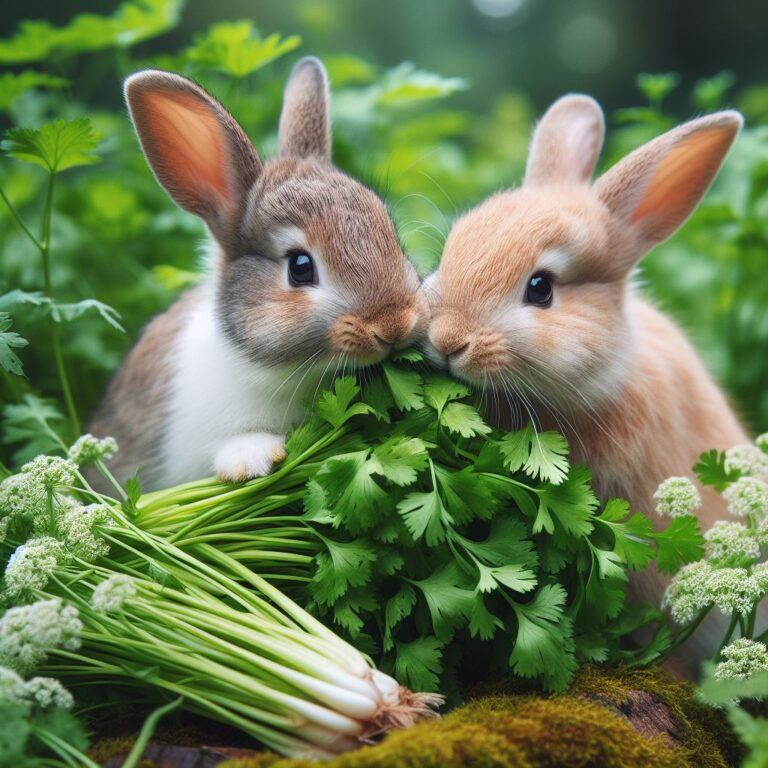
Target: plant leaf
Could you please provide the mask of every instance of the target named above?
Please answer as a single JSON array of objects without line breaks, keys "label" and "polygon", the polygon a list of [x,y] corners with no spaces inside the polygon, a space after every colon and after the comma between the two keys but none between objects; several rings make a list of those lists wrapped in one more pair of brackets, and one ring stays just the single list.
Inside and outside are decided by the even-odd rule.
[{"label": "plant leaf", "polygon": [[24,375],[21,361],[13,350],[16,348],[21,348],[28,345],[28,341],[17,333],[8,331],[12,324],[12,320],[9,314],[0,311],[0,367],[10,373],[21,376]]},{"label": "plant leaf", "polygon": [[52,173],[58,173],[73,167],[92,164],[98,162],[99,158],[94,151],[100,140],[101,136],[92,129],[90,121],[86,118],[78,118],[71,121],[60,119],[45,124],[38,129],[26,128],[13,128],[8,130],[1,145],[3,150],[16,159],[41,166]]}]

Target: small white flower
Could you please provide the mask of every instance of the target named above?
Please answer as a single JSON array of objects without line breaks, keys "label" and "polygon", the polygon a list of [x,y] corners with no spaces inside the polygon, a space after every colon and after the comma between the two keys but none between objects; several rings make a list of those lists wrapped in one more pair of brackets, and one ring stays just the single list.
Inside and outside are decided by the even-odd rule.
[{"label": "small white flower", "polygon": [[736,470],[745,475],[757,476],[758,477],[768,476],[768,455],[756,445],[752,444],[741,444],[728,449],[725,453],[725,466],[728,471]]},{"label": "small white flower", "polygon": [[25,682],[14,670],[0,665],[0,703],[18,704],[24,701],[25,697]]},{"label": "small white flower", "polygon": [[701,499],[697,488],[689,478],[683,477],[669,477],[660,484],[656,490],[653,497],[656,503],[656,512],[661,516],[678,517],[691,514],[701,506]]},{"label": "small white flower", "polygon": [[44,709],[56,707],[70,710],[74,703],[72,695],[58,680],[48,677],[34,677],[23,684],[25,698],[37,707]]},{"label": "small white flower", "polygon": [[69,498],[67,505],[62,505],[63,510],[57,522],[59,530],[70,553],[85,560],[92,561],[109,553],[109,545],[98,533],[96,529],[98,525],[109,518],[109,510],[107,506],[102,504],[92,504],[85,506]]},{"label": "small white flower", "polygon": [[78,465],[85,465],[92,464],[99,460],[108,461],[115,455],[118,449],[116,441],[110,437],[100,439],[90,434],[85,434],[79,438],[69,449],[68,454],[69,458]]},{"label": "small white flower", "polygon": [[48,514],[48,492],[45,486],[30,481],[30,478],[22,474],[17,474],[7,478],[0,483],[0,516],[7,520],[12,520],[22,518],[30,519]]},{"label": "small white flower", "polygon": [[763,562],[753,566],[751,574],[753,579],[755,580],[763,595],[763,596],[768,595],[768,562]]},{"label": "small white flower", "polygon": [[707,581],[706,590],[711,600],[723,614],[730,614],[736,612],[742,615],[748,615],[761,596],[760,586],[755,578],[744,568],[722,568],[713,570]]},{"label": "small white flower", "polygon": [[121,611],[125,602],[136,594],[136,587],[132,579],[127,575],[115,574],[99,584],[94,588],[91,600],[91,604],[96,611],[107,614]]},{"label": "small white flower", "polygon": [[51,489],[63,486],[74,486],[78,479],[77,465],[70,460],[59,457],[41,455],[21,467],[21,473],[32,481]]},{"label": "small white flower", "polygon": [[752,517],[756,520],[762,520],[768,517],[768,483],[756,478],[746,476],[738,479],[723,491],[723,496],[728,503],[728,512],[735,517]]},{"label": "small white flower", "polygon": [[725,660],[717,664],[714,671],[714,678],[719,679],[746,679],[759,672],[768,670],[768,650],[763,643],[744,638],[739,638],[723,649],[722,654]]},{"label": "small white flower", "polygon": [[755,440],[755,444],[764,452],[768,453],[768,431],[758,436]]},{"label": "small white flower", "polygon": [[7,666],[21,674],[27,674],[46,659],[48,652],[57,648],[76,651],[80,646],[80,636],[83,626],[76,608],[69,605],[65,606],[59,598],[38,601],[30,605],[9,608],[0,619],[0,663]]},{"label": "small white flower", "polygon": [[28,591],[44,588],[58,564],[64,559],[65,553],[61,542],[48,536],[31,539],[17,548],[10,557],[6,567],[4,577],[7,590],[10,596],[15,597]]},{"label": "small white flower", "polygon": [[760,555],[760,544],[750,531],[743,525],[737,522],[725,520],[717,521],[703,536],[708,545],[710,563],[717,566],[745,565],[758,559]]},{"label": "small white flower", "polygon": [[683,625],[691,622],[701,610],[712,604],[713,600],[707,589],[709,579],[714,569],[706,560],[700,560],[683,566],[672,579],[665,593],[662,603],[662,607],[669,608],[673,619],[679,624]]}]

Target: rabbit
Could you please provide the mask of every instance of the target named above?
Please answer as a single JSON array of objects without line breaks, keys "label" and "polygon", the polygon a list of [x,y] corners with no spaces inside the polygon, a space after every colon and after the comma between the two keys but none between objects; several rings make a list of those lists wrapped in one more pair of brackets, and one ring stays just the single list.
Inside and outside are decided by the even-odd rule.
[{"label": "rabbit", "polygon": [[[679,328],[639,294],[632,282],[633,269],[644,254],[674,233],[695,209],[721,166],[743,123],[736,111],[722,111],[684,123],[635,150],[591,183],[604,138],[604,118],[598,103],[584,95],[566,95],[552,105],[534,130],[522,187],[495,194],[456,221],[446,241],[439,269],[424,282],[431,311],[428,347],[430,355],[453,374],[486,391],[490,419],[510,429],[529,417],[538,428],[559,428],[569,440],[573,460],[590,466],[599,498],[626,497],[635,509],[654,515],[654,489],[669,475],[689,476],[700,452],[712,448],[725,449],[749,439],[731,406]],[[658,604],[666,580],[658,573],[646,572],[633,579],[633,594]],[[711,489],[700,488],[703,501],[699,514],[703,530],[725,515],[725,502]]]},{"label": "rabbit", "polygon": [[191,80],[165,71],[140,71],[126,79],[125,96],[137,135],[157,180],[180,207],[199,216],[208,227],[215,256],[211,275],[148,325],[108,388],[89,428],[94,435],[115,437],[120,448],[109,469],[120,482],[137,470],[144,491],[166,487],[216,474],[221,481],[238,482],[268,473],[284,456],[284,433],[304,418],[306,401],[314,398],[323,380],[343,367],[373,365],[426,329],[427,310],[416,271],[405,257],[385,206],[375,193],[332,166],[328,80],[322,64],[313,57],[298,61],[287,82],[279,125],[277,156],[264,164],[241,127],[219,102]]}]

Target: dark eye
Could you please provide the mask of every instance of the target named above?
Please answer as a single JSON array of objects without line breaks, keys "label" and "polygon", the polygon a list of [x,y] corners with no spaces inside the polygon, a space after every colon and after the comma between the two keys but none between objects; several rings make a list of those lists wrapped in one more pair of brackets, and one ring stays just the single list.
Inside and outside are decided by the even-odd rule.
[{"label": "dark eye", "polygon": [[546,273],[536,273],[529,280],[526,291],[526,302],[535,305],[545,307],[550,305],[553,297],[553,281],[552,276]]},{"label": "dark eye", "polygon": [[310,285],[315,284],[315,271],[313,261],[311,256],[305,252],[301,251],[290,253],[288,264],[289,281],[293,286]]}]

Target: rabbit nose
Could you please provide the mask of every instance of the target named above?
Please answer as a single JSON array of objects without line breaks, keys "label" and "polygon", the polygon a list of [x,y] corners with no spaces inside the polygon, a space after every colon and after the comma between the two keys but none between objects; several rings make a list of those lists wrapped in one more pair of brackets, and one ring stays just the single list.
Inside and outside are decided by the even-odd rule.
[{"label": "rabbit nose", "polygon": [[406,315],[401,314],[397,316],[387,318],[371,326],[371,332],[376,341],[383,347],[396,347],[409,339],[417,323],[418,318],[414,312],[411,312]]},{"label": "rabbit nose", "polygon": [[466,332],[445,319],[439,318],[433,322],[429,332],[429,337],[430,341],[437,351],[448,358],[454,357],[455,358],[467,351],[471,344],[471,340]]}]

